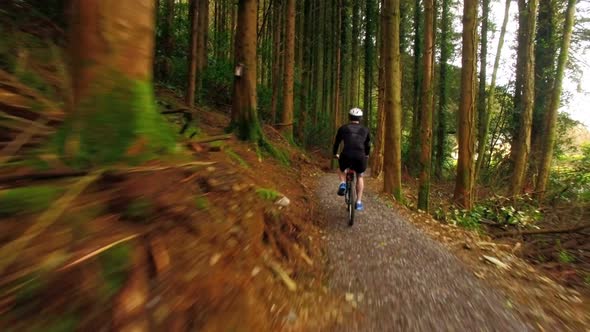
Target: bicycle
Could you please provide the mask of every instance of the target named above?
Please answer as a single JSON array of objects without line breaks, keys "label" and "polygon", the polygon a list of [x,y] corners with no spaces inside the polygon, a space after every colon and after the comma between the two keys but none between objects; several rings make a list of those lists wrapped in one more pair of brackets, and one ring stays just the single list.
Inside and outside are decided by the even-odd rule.
[{"label": "bicycle", "polygon": [[350,169],[346,169],[345,173],[346,175],[346,188],[344,198],[345,196],[345,203],[347,204],[348,220],[348,226],[353,226],[354,222],[355,211],[356,207],[355,206],[356,201],[355,197],[356,193],[354,186],[355,182],[356,171]]}]

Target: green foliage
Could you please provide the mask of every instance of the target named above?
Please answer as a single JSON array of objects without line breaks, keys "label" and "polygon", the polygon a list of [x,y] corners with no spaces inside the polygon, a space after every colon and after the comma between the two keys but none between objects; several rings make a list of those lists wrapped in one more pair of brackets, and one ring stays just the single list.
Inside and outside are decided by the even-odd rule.
[{"label": "green foliage", "polygon": [[224,148],[225,153],[233,160],[235,161],[243,167],[246,168],[250,168],[250,166],[241,156],[231,149],[230,148],[226,148],[225,150]]},{"label": "green foliage", "polygon": [[16,188],[3,191],[0,191],[0,217],[14,216],[40,212],[46,210],[59,195],[63,193],[63,189],[57,187],[47,186],[32,186],[30,187]]},{"label": "green foliage", "polygon": [[208,64],[203,73],[203,82],[199,100],[205,104],[216,106],[226,106],[232,104],[233,86],[233,63],[224,59],[212,59]]},{"label": "green foliage", "polygon": [[199,197],[195,197],[195,207],[199,210],[207,210],[209,207],[209,202],[207,198],[208,197],[202,196],[197,196]]},{"label": "green foliage", "polygon": [[288,153],[285,151],[272,145],[269,141],[268,141],[264,139],[259,142],[259,146],[265,151],[272,157],[278,160],[281,164],[285,166],[289,166],[290,164],[290,159]]},{"label": "green foliage", "polygon": [[586,203],[590,202],[590,144],[580,148],[582,154],[569,162],[566,166],[552,170],[549,179],[549,186],[547,198],[567,202],[577,202]]},{"label": "green foliage", "polygon": [[258,188],[257,187],[256,192],[262,199],[270,201],[275,201],[281,197],[282,195],[278,192],[272,189],[264,188]]},{"label": "green foliage", "polygon": [[103,294],[105,299],[109,299],[122,288],[126,280],[131,264],[131,259],[132,247],[127,243],[123,243],[115,246],[99,255],[98,259],[102,269],[102,275],[105,281]]},{"label": "green foliage", "polygon": [[[271,121],[272,99],[273,88],[262,85],[257,85],[257,99],[258,113],[262,119],[266,119],[268,123]],[[277,104],[277,112],[282,108]],[[278,120],[278,113],[277,118]],[[279,99],[282,100],[282,98]]]},{"label": "green foliage", "polygon": [[140,197],[130,202],[125,210],[122,215],[126,219],[134,221],[145,222],[154,214],[154,210],[153,203],[148,199],[144,197]]},{"label": "green foliage", "polygon": [[572,255],[566,250],[560,249],[558,255],[558,260],[562,263],[568,263],[566,264],[572,263],[575,261],[575,257]]},{"label": "green foliage", "polygon": [[477,230],[481,228],[481,224],[483,220],[503,226],[511,226],[524,227],[529,226],[541,219],[542,215],[540,211],[536,208],[532,199],[527,194],[510,200],[504,197],[496,196],[481,202],[473,207],[471,210],[458,209],[454,209],[446,213],[440,209],[435,212],[436,217],[465,228]]}]

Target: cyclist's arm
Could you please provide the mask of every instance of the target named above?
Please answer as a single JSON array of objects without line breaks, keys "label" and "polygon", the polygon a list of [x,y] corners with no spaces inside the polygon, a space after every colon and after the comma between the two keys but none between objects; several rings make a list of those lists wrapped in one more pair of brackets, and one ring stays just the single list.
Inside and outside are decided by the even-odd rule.
[{"label": "cyclist's arm", "polygon": [[368,131],[367,136],[364,143],[365,155],[368,156],[369,156],[371,147],[370,140],[370,131]]},{"label": "cyclist's arm", "polygon": [[337,155],[339,146],[342,140],[342,137],[341,128],[339,128],[336,135],[333,147],[333,154],[334,156]]}]

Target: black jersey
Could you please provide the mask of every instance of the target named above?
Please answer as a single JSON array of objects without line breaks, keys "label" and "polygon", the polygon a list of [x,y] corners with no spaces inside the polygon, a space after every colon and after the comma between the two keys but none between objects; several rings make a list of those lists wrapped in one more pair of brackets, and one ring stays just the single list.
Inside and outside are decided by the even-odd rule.
[{"label": "black jersey", "polygon": [[369,155],[370,149],[370,132],[367,128],[357,123],[350,123],[340,127],[338,130],[333,147],[333,154],[336,155],[341,142],[345,143],[341,154],[351,157],[364,157]]}]

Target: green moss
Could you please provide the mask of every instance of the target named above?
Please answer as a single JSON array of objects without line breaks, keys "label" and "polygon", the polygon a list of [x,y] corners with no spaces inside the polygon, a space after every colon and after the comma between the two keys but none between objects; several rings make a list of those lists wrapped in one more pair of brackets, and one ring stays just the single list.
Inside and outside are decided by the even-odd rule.
[{"label": "green moss", "polygon": [[243,167],[246,168],[250,168],[250,166],[241,156],[231,149],[230,148],[226,148],[224,151],[226,152],[231,159],[235,161]]},{"label": "green moss", "polygon": [[289,166],[290,164],[290,160],[287,152],[274,146],[269,142],[265,139],[261,139],[259,142],[260,147],[265,151],[272,157],[278,160],[281,164],[285,166]]},{"label": "green moss", "polygon": [[37,327],[33,328],[33,331],[38,332],[75,332],[79,322],[79,317],[73,313],[69,313],[58,317],[55,317],[38,325]]},{"label": "green moss", "polygon": [[271,201],[275,201],[282,196],[280,193],[272,189],[264,188],[258,188],[257,190],[256,188],[256,193],[263,199]]},{"label": "green moss", "polygon": [[6,190],[0,192],[0,217],[14,216],[41,212],[48,208],[55,199],[63,192],[62,188],[47,186],[34,186],[30,187],[26,187]]},{"label": "green moss", "polygon": [[129,204],[123,213],[123,217],[128,220],[144,222],[148,219],[154,214],[154,210],[153,203],[149,199],[145,198],[138,198],[129,203]]},{"label": "green moss", "polygon": [[199,196],[195,198],[195,207],[199,210],[207,210],[209,207],[209,203],[208,199],[204,196]]},{"label": "green moss", "polygon": [[563,250],[563,249],[559,251],[558,256],[559,261],[563,263],[571,263],[575,261],[575,257],[566,250]]},{"label": "green moss", "polygon": [[[137,164],[174,150],[175,144],[175,135],[165,119],[156,110],[152,85],[150,81],[141,81],[128,79],[123,74],[112,71],[98,78],[95,84],[90,88],[92,92],[79,104],[77,112],[65,121],[56,138],[56,143],[59,154],[67,157],[68,162],[75,167],[86,167],[99,164],[110,164],[118,162],[132,163]],[[75,151],[70,151],[66,146],[73,146]]]},{"label": "green moss", "polygon": [[103,286],[104,287],[103,292],[104,299],[109,299],[122,288],[127,278],[131,265],[131,258],[132,248],[130,244],[126,243],[122,243],[100,254],[98,259],[101,265],[102,275],[105,282]]}]

